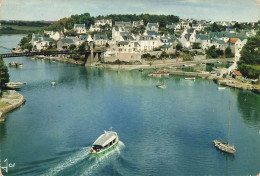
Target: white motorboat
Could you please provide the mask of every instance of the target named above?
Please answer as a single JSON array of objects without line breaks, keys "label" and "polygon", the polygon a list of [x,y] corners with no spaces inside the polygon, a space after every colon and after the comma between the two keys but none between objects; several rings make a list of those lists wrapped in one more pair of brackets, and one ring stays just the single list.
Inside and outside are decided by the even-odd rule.
[{"label": "white motorboat", "polygon": [[187,77],[189,78],[185,78],[185,80],[195,80],[197,78],[193,77]]},{"label": "white motorboat", "polygon": [[218,90],[225,90],[227,88],[225,87],[218,87]]},{"label": "white motorboat", "polygon": [[156,87],[165,89],[166,87],[166,85],[164,84],[157,84]]},{"label": "white motorboat", "polygon": [[119,141],[119,137],[118,137],[117,133],[111,130],[112,131],[104,131],[104,133],[96,139],[96,140],[93,144],[90,150],[90,151],[89,155],[93,157],[97,157],[105,154],[111,151],[117,147]]}]

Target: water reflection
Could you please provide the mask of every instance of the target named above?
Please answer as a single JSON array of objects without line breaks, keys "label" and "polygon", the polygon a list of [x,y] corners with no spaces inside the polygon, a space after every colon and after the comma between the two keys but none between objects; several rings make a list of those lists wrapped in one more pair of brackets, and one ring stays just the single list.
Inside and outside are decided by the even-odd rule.
[{"label": "water reflection", "polygon": [[0,123],[0,144],[3,138],[4,138],[6,134],[6,130],[5,123]]},{"label": "water reflection", "polygon": [[260,129],[260,96],[249,92],[242,91],[238,91],[237,96],[237,104],[239,112],[241,113],[245,122],[251,126],[255,127],[258,129]]}]

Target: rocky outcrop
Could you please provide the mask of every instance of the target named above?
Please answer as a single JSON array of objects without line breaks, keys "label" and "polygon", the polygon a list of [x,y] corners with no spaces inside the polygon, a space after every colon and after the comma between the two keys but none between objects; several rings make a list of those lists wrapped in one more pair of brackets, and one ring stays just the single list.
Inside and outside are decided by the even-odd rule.
[{"label": "rocky outcrop", "polygon": [[25,103],[25,98],[20,94],[14,90],[7,90],[9,91],[4,91],[1,98],[0,99],[0,117],[1,119],[3,115],[19,107]]}]

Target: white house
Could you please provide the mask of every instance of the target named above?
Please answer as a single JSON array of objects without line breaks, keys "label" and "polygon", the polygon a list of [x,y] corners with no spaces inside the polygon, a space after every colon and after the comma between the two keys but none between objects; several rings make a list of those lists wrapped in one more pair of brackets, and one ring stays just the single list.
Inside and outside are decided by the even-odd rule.
[{"label": "white house", "polygon": [[112,19],[101,19],[99,20],[95,20],[95,26],[105,26],[107,24],[112,27]]},{"label": "white house", "polygon": [[192,27],[193,28],[197,31],[202,31],[200,30],[204,29],[204,26],[200,24],[193,24]]},{"label": "white house", "polygon": [[192,43],[196,42],[196,30],[193,28],[188,29],[186,28],[182,34],[180,40],[178,40],[182,43],[183,47],[187,48],[191,47]]},{"label": "white house", "polygon": [[198,35],[196,38],[196,42],[201,44],[201,47],[203,50],[207,49],[211,46],[211,42],[210,38],[206,35]]},{"label": "white house", "polygon": [[62,37],[61,36],[59,32],[49,31],[45,31],[44,29],[44,34],[45,34],[49,35],[50,39],[51,37],[52,39],[57,41],[58,40]]},{"label": "white house", "polygon": [[94,34],[94,41],[95,45],[100,46],[104,46],[108,43],[108,39],[107,35],[100,35],[96,34],[95,36]]},{"label": "white house", "polygon": [[176,31],[177,30],[181,30],[181,24],[177,23],[178,24],[173,24],[173,23],[170,25],[166,25],[166,28],[170,29],[174,29]]},{"label": "white house", "polygon": [[57,43],[57,50],[60,51],[66,49],[68,49],[70,45],[74,44],[74,41],[70,38],[63,38],[65,39],[60,39]]},{"label": "white house", "polygon": [[247,42],[247,39],[242,40],[244,39],[238,39],[235,43],[235,60],[236,62],[239,61],[239,60],[241,56],[241,54],[240,53],[243,47]]},{"label": "white house", "polygon": [[181,27],[182,29],[186,29],[189,28],[189,23],[188,23],[184,21],[181,22]]},{"label": "white house", "polygon": [[74,24],[74,30],[79,34],[85,34],[86,33],[86,29],[85,24]]},{"label": "white house", "polygon": [[141,26],[145,24],[144,23],[143,20],[139,20],[141,21],[133,21],[132,26],[135,27]]},{"label": "white house", "polygon": [[136,41],[121,41],[117,43],[118,48],[118,52],[121,53],[136,53],[140,52],[140,44]]},{"label": "white house", "polygon": [[148,23],[146,29],[148,31],[153,31],[158,32],[159,30],[159,24],[157,23]]},{"label": "white house", "polygon": [[162,46],[162,41],[161,43],[160,39],[154,37],[149,35],[143,35],[141,36],[140,37],[140,38],[138,42],[139,42],[140,46],[140,50],[143,52],[147,52],[159,47],[160,46]]},{"label": "white house", "polygon": [[134,40],[133,34],[132,34],[125,29],[126,28],[128,27],[113,27],[112,32],[112,40],[115,41],[125,41]]},{"label": "white house", "polygon": [[99,32],[101,29],[100,30],[100,25],[91,25],[89,30],[92,32],[97,31]]},{"label": "white house", "polygon": [[33,47],[34,50],[38,50],[38,51],[46,49],[53,44],[53,39],[52,39],[48,37],[44,37],[44,35],[40,34],[33,34],[32,37],[31,43]]}]

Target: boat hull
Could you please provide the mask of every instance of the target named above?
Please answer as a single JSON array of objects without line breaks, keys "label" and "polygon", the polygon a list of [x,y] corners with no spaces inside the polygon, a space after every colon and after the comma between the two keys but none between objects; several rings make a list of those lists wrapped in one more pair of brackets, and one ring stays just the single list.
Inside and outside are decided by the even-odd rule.
[{"label": "boat hull", "polygon": [[225,143],[223,143],[217,140],[214,140],[213,142],[215,146],[215,147],[224,152],[231,153],[229,154],[234,154],[236,151],[234,147],[229,145]]},{"label": "boat hull", "polygon": [[166,88],[166,85],[156,85],[156,87],[164,89]]},{"label": "boat hull", "polygon": [[107,153],[108,153],[113,150],[118,146],[118,140],[114,145],[109,148],[107,148],[107,149],[97,153],[95,152],[90,152],[89,155],[91,157],[99,157],[105,155]]}]

